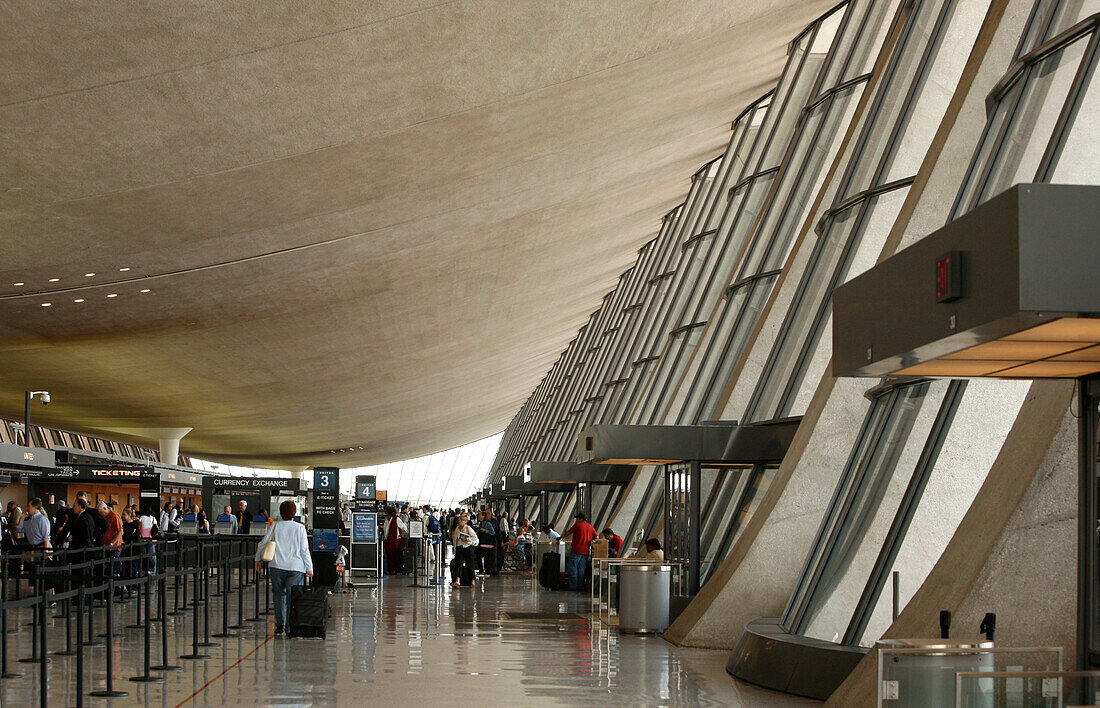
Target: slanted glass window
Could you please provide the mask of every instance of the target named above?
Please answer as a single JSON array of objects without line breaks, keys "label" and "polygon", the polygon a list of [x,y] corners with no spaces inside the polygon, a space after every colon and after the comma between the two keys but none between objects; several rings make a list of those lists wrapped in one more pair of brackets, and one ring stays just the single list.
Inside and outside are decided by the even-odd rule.
[{"label": "slanted glass window", "polygon": [[953,211],[958,216],[1019,182],[1097,183],[1096,167],[1100,129],[1095,117],[1100,105],[1099,91],[1092,80],[1097,56],[1097,28],[1100,23],[1100,4],[1093,0],[1072,0],[1064,2],[1042,2],[1035,8],[1019,50],[1021,55],[993,90],[988,100],[992,107],[983,136]]},{"label": "slanted glass window", "polygon": [[625,546],[634,549],[640,547],[644,540],[654,536],[660,519],[664,492],[664,477],[663,468],[659,467],[648,466],[639,469],[638,475],[649,474],[648,479],[642,499],[627,531],[623,537]]},{"label": "slanted glass window", "polygon": [[[874,399],[806,563],[800,581],[784,615],[784,624],[789,631],[833,642],[858,643],[862,636],[862,627],[852,625],[862,609],[853,605],[853,598],[860,598],[884,552],[889,552],[890,531],[900,516],[915,508],[924,485],[910,483],[916,475],[925,476],[936,462],[943,433],[950,424],[965,385],[959,382],[925,381],[883,390]],[[878,591],[870,594],[876,598],[885,580],[880,577]]]}]

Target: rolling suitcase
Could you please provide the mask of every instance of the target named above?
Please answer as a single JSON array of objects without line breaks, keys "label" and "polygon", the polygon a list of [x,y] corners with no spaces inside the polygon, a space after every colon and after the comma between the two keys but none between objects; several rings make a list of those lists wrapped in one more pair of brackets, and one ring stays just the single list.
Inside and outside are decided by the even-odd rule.
[{"label": "rolling suitcase", "polygon": [[314,637],[325,638],[328,620],[331,613],[329,608],[328,589],[314,586],[293,586],[290,590],[290,605],[288,614],[287,631],[287,637]]},{"label": "rolling suitcase", "polygon": [[561,555],[556,552],[548,552],[543,554],[542,562],[539,569],[539,584],[546,589],[555,590],[562,589],[563,585],[561,579],[561,574],[559,570],[561,559]]}]

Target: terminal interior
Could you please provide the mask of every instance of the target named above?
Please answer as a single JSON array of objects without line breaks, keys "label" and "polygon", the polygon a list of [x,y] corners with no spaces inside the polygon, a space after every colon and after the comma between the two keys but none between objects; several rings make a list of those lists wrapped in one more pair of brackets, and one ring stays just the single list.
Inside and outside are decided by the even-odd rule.
[{"label": "terminal interior", "polygon": [[[1100,87],[1100,3],[1093,0],[707,0],[650,4],[412,3],[303,9],[283,3],[199,4],[153,8],[43,3],[7,8],[0,30],[0,281],[0,705],[344,705],[467,697],[489,705],[1052,706],[1100,704]],[[78,491],[108,535],[83,542]],[[283,576],[308,561],[310,590],[282,589]],[[288,559],[287,540],[305,528],[303,559]],[[497,435],[485,460],[461,451]]]}]

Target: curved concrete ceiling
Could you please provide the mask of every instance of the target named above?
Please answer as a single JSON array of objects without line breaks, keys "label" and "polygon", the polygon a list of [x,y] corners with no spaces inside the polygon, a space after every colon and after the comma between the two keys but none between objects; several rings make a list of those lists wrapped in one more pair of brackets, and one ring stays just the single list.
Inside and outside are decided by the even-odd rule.
[{"label": "curved concrete ceiling", "polygon": [[232,463],[277,466],[380,463],[450,448],[500,431],[666,213],[686,192],[691,172],[723,149],[732,116],[776,81],[790,39],[834,0],[659,1],[622,3],[472,2],[323,3],[253,2],[7,3],[0,12],[0,413],[20,416],[25,388],[50,389],[54,401],[47,409],[35,404],[35,420],[80,431],[191,427],[183,452]]}]

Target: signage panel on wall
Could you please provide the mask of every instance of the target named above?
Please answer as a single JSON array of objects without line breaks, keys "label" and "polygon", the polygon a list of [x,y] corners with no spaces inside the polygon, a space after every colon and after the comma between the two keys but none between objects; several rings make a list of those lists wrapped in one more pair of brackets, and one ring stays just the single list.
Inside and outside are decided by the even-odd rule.
[{"label": "signage panel on wall", "polygon": [[337,507],[338,501],[338,493],[334,490],[315,489],[313,493],[313,529],[338,529],[340,524],[339,512]]},{"label": "signage panel on wall", "polygon": [[337,490],[339,486],[339,468],[333,467],[314,467],[313,483],[314,489]]},{"label": "signage panel on wall", "polygon": [[358,499],[375,499],[376,491],[376,475],[359,475],[356,477],[355,490],[355,497]]},{"label": "signage panel on wall", "polygon": [[378,528],[377,521],[378,517],[376,513],[356,512],[352,514],[351,542],[356,543],[377,543],[377,536]]},{"label": "signage panel on wall", "polygon": [[42,479],[55,479],[61,481],[81,481],[126,484],[139,484],[143,482],[159,485],[160,477],[158,473],[151,468],[137,465],[124,467],[120,466],[75,464],[59,465],[56,469],[44,470],[36,476]]},{"label": "signage panel on wall", "polygon": [[338,531],[334,529],[314,529],[312,539],[313,543],[312,550],[317,551],[330,551],[335,552],[338,548]]}]

